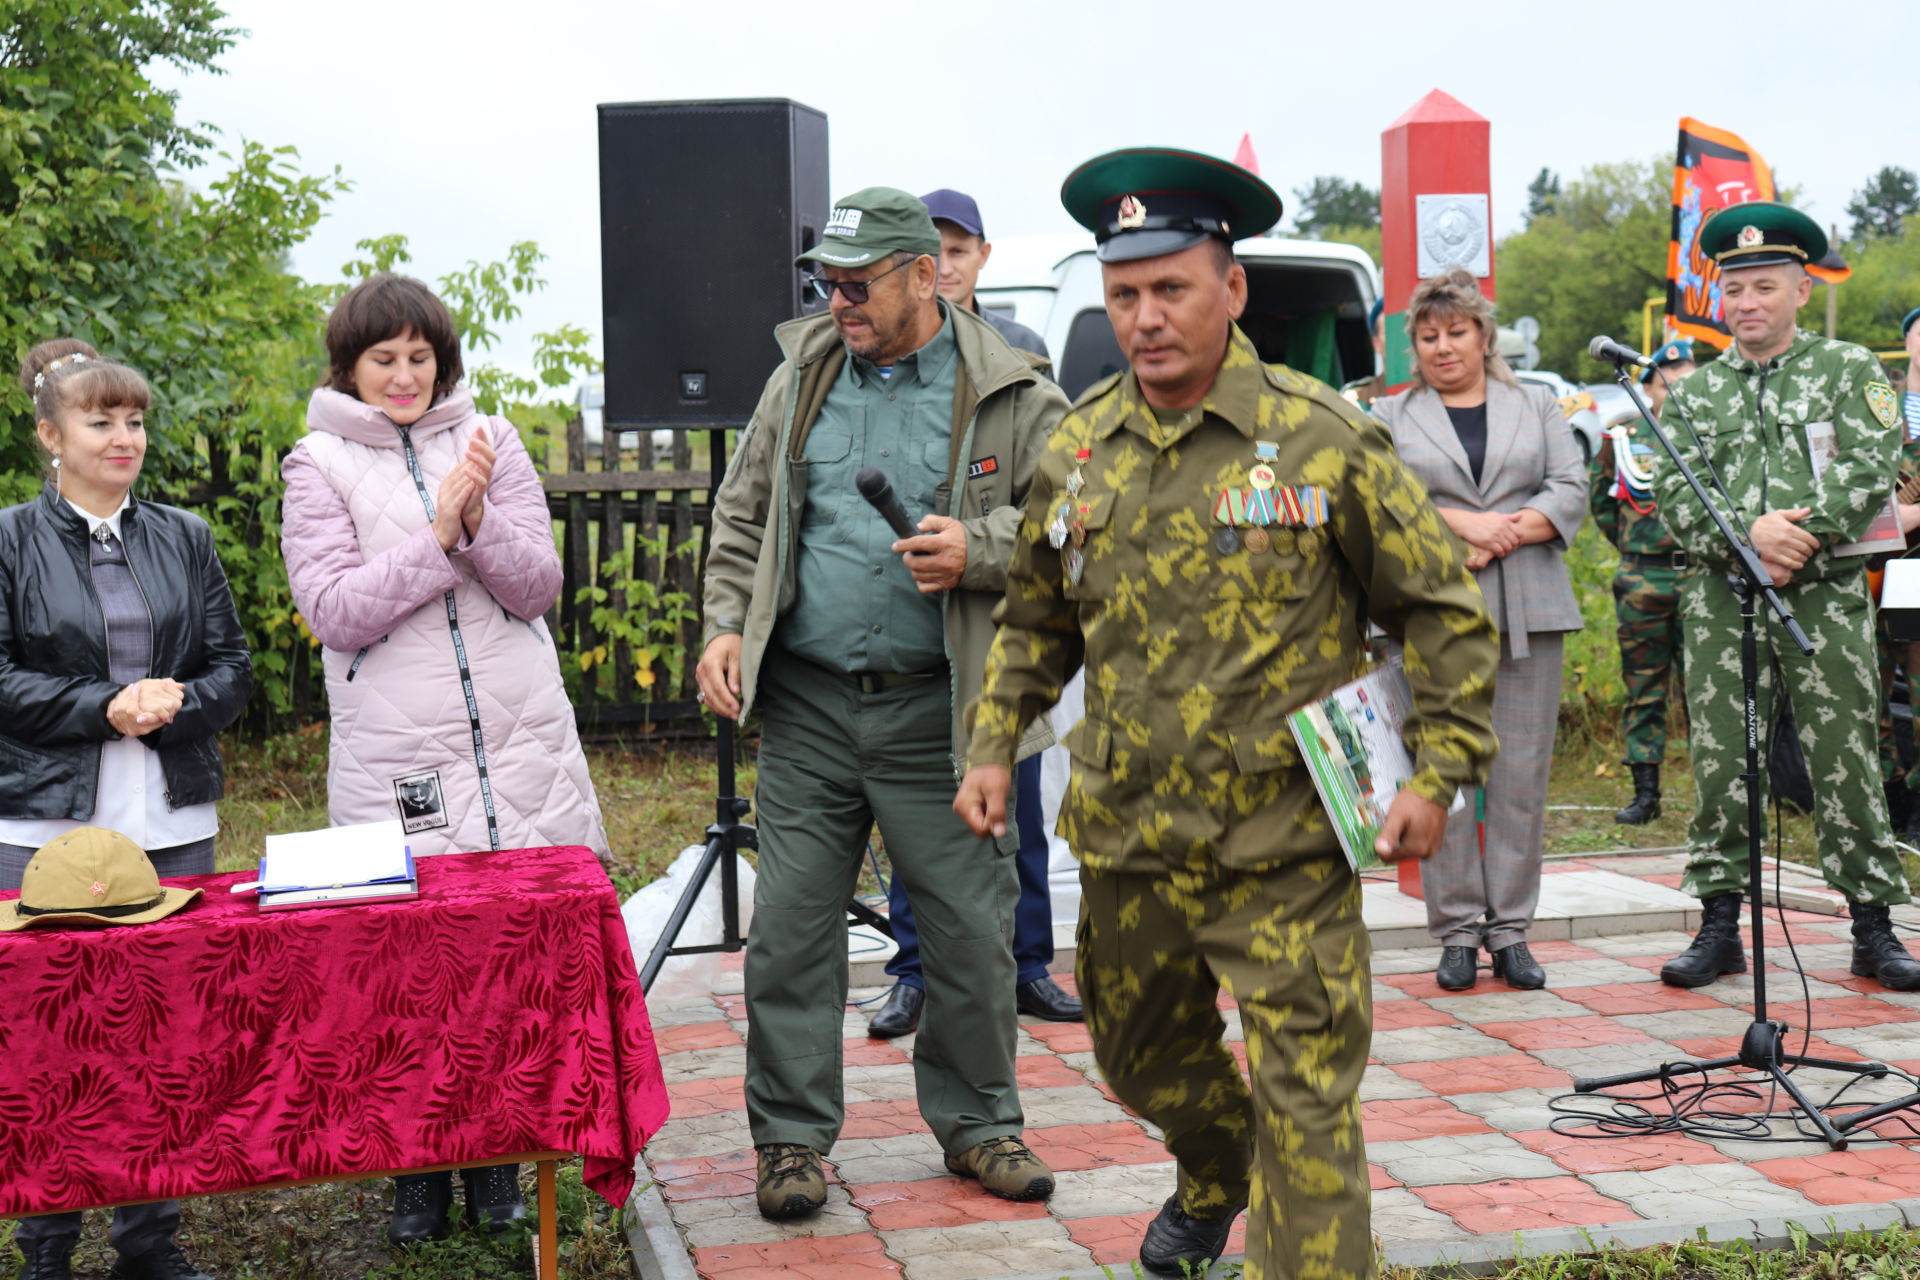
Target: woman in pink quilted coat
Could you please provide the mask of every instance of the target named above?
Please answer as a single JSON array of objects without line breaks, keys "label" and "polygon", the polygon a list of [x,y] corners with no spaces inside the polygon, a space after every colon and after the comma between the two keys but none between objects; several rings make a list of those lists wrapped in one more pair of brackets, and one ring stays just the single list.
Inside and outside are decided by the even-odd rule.
[{"label": "woman in pink quilted coat", "polygon": [[[417,280],[382,274],[359,285],[339,301],[327,324],[330,376],[309,402],[308,433],[284,461],[283,549],[296,606],[322,646],[331,713],[329,812],[334,826],[400,818],[415,856],[549,845],[586,845],[606,859],[607,839],[544,614],[556,601],[563,577],[540,480],[512,424],[478,414],[466,388],[455,325],[445,305]],[[450,1229],[451,1178],[443,1172],[398,1178],[390,1239],[399,1244],[444,1237]],[[514,1165],[464,1171],[470,1222],[497,1231],[524,1215]]]}]

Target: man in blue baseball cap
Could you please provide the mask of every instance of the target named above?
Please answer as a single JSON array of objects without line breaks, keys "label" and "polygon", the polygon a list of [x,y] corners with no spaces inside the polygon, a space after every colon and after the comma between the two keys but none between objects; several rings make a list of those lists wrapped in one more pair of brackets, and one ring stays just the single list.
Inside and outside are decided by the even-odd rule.
[{"label": "man in blue baseball cap", "polygon": [[979,315],[998,330],[1015,349],[1036,356],[1050,369],[1050,354],[1041,334],[998,311],[981,309],[975,294],[978,278],[991,257],[992,245],[985,237],[983,221],[975,198],[960,191],[944,188],[930,192],[922,197],[941,239],[939,288],[942,298]]}]

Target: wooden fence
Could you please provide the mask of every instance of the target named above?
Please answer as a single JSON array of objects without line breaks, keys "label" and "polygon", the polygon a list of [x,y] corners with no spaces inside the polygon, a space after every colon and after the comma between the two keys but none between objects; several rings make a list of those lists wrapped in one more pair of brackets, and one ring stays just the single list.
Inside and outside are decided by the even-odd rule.
[{"label": "wooden fence", "polygon": [[[605,432],[590,445],[579,417],[566,428],[565,471],[542,476],[551,515],[559,526],[565,582],[552,624],[565,663],[587,654],[592,665],[581,671],[574,704],[583,732],[692,729],[700,716],[693,671],[700,652],[700,581],[711,514],[710,494],[725,463],[726,432],[675,429],[656,431]],[[641,628],[655,657],[637,671],[634,657]],[[582,589],[598,586],[607,592],[606,600],[581,599]],[[705,456],[696,470],[696,450]],[[596,610],[606,624],[596,626]]]}]

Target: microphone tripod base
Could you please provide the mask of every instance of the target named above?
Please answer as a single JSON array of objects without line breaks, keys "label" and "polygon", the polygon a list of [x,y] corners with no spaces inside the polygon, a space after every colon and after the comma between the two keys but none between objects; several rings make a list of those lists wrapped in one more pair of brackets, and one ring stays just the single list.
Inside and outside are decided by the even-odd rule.
[{"label": "microphone tripod base", "polygon": [[1813,1068],[1836,1071],[1876,1079],[1891,1073],[1883,1063],[1841,1061],[1782,1052],[1787,1026],[1777,1021],[1757,1020],[1749,1024],[1737,1055],[1699,1061],[1683,1060],[1640,1071],[1599,1078],[1576,1078],[1572,1084],[1576,1093],[1592,1093],[1657,1080],[1667,1085],[1679,1076],[1739,1068],[1764,1073],[1809,1120],[1832,1149],[1840,1151],[1848,1148],[1847,1131],[1868,1119],[1920,1099],[1920,1094],[1899,1103],[1882,1104],[1836,1122],[1810,1101],[1789,1074],[1789,1068]]}]

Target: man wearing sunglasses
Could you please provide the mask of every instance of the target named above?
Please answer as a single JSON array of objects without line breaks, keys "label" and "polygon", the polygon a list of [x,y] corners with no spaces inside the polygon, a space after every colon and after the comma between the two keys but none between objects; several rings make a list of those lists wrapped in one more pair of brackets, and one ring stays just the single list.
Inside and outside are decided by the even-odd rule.
[{"label": "man wearing sunglasses", "polygon": [[[716,494],[704,592],[706,648],[696,671],[703,701],[719,715],[739,719],[757,705],[763,717],[755,802],[761,858],[745,976],[749,1039],[744,1093],[758,1159],[758,1208],[771,1219],[814,1213],[828,1196],[820,1160],[834,1145],[843,1121],[841,1068],[847,969],[843,912],[875,823],[915,905],[926,968],[926,1022],[914,1050],[919,1109],[945,1152],[944,1167],[1007,1199],[1034,1200],[1052,1193],[1053,1175],[1022,1143],[1023,1118],[1015,1085],[1014,963],[1009,943],[1016,892],[1013,837],[975,837],[951,810],[965,740],[960,711],[978,692],[1025,493],[1049,433],[1068,408],[1064,395],[982,319],[938,298],[939,238],[923,202],[901,190],[869,187],[835,206],[819,244],[800,257],[828,311],[782,324],[775,332],[783,354]],[[855,488],[856,473],[876,466],[922,532],[899,540]],[[1028,755],[1052,740],[1044,724],[1020,749]]]}]

